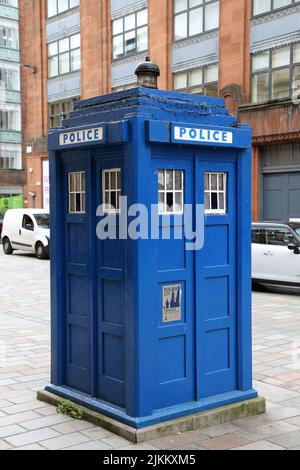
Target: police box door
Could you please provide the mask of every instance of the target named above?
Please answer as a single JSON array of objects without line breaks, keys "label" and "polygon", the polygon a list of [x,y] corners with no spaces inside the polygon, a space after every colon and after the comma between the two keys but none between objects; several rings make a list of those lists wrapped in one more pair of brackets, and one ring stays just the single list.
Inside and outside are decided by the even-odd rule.
[{"label": "police box door", "polygon": [[236,212],[237,208],[236,195],[236,163],[231,156],[226,157],[226,151],[206,150],[196,155],[196,200],[198,204],[205,204],[204,248],[196,253],[196,306],[197,378],[197,398],[200,399],[217,394],[229,392],[237,389],[237,369],[236,336],[237,332],[236,287],[236,237]]},{"label": "police box door", "polygon": [[89,273],[90,246],[89,239],[90,230],[87,216],[89,200],[87,188],[90,186],[89,181],[90,176],[87,155],[72,151],[63,158],[62,185],[64,198],[63,209],[62,232],[63,247],[61,247],[63,260],[64,278],[62,289],[64,318],[63,333],[63,376],[64,384],[87,393],[91,393],[91,345],[90,322],[91,310],[90,306],[91,296]]}]

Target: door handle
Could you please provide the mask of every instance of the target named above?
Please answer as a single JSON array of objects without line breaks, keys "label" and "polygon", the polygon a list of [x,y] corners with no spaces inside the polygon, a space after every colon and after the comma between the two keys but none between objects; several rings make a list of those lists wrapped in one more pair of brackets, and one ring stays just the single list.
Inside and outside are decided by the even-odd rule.
[{"label": "door handle", "polygon": [[268,252],[264,252],[264,255],[267,256],[272,256],[275,254],[273,252],[269,251]]},{"label": "door handle", "polygon": [[21,228],[19,231],[19,235],[21,235]]}]

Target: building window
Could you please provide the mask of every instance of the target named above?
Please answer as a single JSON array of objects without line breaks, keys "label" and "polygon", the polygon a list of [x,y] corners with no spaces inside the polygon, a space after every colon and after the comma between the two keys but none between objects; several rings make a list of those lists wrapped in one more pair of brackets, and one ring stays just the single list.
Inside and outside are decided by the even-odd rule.
[{"label": "building window", "polygon": [[16,91],[20,91],[20,78],[19,71],[15,69],[11,68],[8,68],[9,66],[3,63],[0,63],[0,80],[1,84],[0,87],[5,89],[7,90]]},{"label": "building window", "polygon": [[205,214],[217,214],[221,215],[226,213],[227,208],[226,207],[227,203],[226,199],[227,189],[227,173],[205,173]]},{"label": "building window", "polygon": [[195,36],[207,31],[213,30],[219,28],[219,1],[211,0],[174,0],[174,40],[176,41],[184,39],[188,37]]},{"label": "building window", "polygon": [[17,8],[18,8],[18,0],[0,0],[0,4],[5,4],[3,5],[11,6]]},{"label": "building window", "polygon": [[293,83],[300,79],[300,43],[292,46],[282,47],[258,54],[252,55],[252,102],[256,103],[270,101],[268,100],[287,98],[293,95]]},{"label": "building window", "polygon": [[69,73],[80,70],[81,66],[80,39],[80,33],[67,37],[55,42],[48,44],[48,74],[49,78]]},{"label": "building window", "polygon": [[80,0],[47,0],[47,16],[48,18],[52,17],[79,6],[80,2]]},{"label": "building window", "polygon": [[70,113],[73,111],[74,107],[74,103],[79,100],[79,97],[78,97],[67,100],[63,100],[58,102],[53,103],[49,103],[49,127],[60,127],[62,124],[63,120],[64,120],[70,117]]},{"label": "building window", "polygon": [[128,55],[137,53],[148,50],[148,10],[144,9],[134,13],[112,21],[113,47],[113,59],[117,59]]},{"label": "building window", "polygon": [[102,175],[102,182],[103,198],[104,212],[108,214],[120,213],[120,209],[121,185],[121,169],[110,169],[108,170],[103,170]]},{"label": "building window", "polygon": [[253,0],[253,16],[255,16],[267,13],[271,11],[283,8],[299,3],[300,0]]},{"label": "building window", "polygon": [[158,197],[159,213],[160,215],[167,214],[183,214],[184,195],[184,172],[177,170],[159,170],[158,173]]},{"label": "building window", "polygon": [[21,146],[16,144],[12,144],[2,143],[0,146],[0,170],[21,169],[22,167],[22,161]]},{"label": "building window", "polygon": [[0,128],[1,130],[16,131],[20,131],[21,129],[20,114],[20,110],[12,110],[6,109],[8,110],[0,110]]},{"label": "building window", "polygon": [[81,214],[85,213],[86,198],[85,195],[85,172],[72,172],[68,174],[69,186],[69,213],[76,214],[74,213]]},{"label": "building window", "polygon": [[19,38],[18,31],[17,27],[0,24],[0,47],[3,47],[13,49],[18,49],[19,47]]},{"label": "building window", "polygon": [[218,66],[219,65],[215,64],[195,69],[188,71],[176,73],[174,75],[174,89],[180,92],[191,93],[210,96],[218,96]]}]

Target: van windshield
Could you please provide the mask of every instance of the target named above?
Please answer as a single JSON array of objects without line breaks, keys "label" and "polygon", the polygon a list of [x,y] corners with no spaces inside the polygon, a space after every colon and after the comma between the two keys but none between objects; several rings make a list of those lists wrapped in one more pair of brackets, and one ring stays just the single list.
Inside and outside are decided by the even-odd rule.
[{"label": "van windshield", "polygon": [[38,226],[45,229],[50,229],[50,215],[48,214],[35,214],[35,218]]}]

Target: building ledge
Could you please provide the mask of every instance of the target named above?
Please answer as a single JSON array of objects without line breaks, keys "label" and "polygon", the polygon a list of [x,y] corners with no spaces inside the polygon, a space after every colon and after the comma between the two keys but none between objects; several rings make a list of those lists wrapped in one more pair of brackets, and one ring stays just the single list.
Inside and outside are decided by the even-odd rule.
[{"label": "building ledge", "polygon": [[289,98],[285,98],[283,99],[274,100],[270,101],[261,103],[251,103],[243,104],[239,105],[239,112],[257,111],[262,110],[262,111],[274,108],[283,107],[292,105],[296,108],[299,104],[294,104],[292,100]]}]

